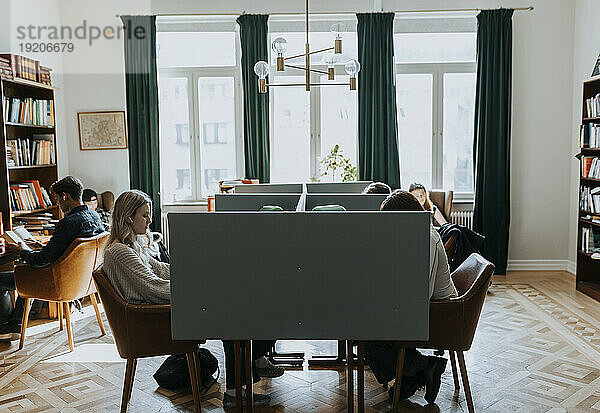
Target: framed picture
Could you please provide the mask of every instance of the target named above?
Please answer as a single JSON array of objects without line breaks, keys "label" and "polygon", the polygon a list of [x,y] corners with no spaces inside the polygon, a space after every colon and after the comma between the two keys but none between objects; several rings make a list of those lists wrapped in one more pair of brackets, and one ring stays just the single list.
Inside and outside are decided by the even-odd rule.
[{"label": "framed picture", "polygon": [[124,111],[106,111],[102,112],[77,112],[78,121],[80,149],[85,150],[122,149],[127,149],[128,143]]}]

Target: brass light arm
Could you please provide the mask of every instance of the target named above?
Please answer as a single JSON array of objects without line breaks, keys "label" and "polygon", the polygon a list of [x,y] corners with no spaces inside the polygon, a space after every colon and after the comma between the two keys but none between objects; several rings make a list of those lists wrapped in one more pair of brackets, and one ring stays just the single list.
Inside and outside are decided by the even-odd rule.
[{"label": "brass light arm", "polygon": [[[334,50],[334,47],[331,47],[327,48],[309,52],[309,56],[310,55],[323,52],[325,51]],[[301,54],[289,57],[284,58],[284,60],[288,60],[306,56],[306,52]]]},{"label": "brass light arm", "polygon": [[[287,67],[301,70],[306,71],[306,69],[305,67],[292,65],[286,64],[285,67]],[[326,74],[329,74],[327,73],[329,72],[316,69],[310,69],[310,72]]]},{"label": "brass light arm", "polygon": [[[306,84],[304,83],[275,83],[273,84],[266,84],[267,87],[292,86],[303,86]],[[318,86],[333,85],[346,86],[350,86],[350,83],[310,83],[310,86]]]}]

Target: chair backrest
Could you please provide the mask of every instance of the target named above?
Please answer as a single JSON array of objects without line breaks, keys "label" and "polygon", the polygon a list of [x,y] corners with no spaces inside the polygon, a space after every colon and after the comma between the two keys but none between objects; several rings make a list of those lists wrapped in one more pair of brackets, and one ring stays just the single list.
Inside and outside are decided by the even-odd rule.
[{"label": "chair backrest", "polygon": [[450,236],[446,241],[444,244],[444,247],[448,262],[449,263],[450,263],[453,257],[455,251],[458,234],[459,233],[453,232]]},{"label": "chair backrest", "polygon": [[430,199],[435,206],[439,209],[446,220],[450,222],[450,217],[452,209],[453,194],[452,190],[447,191],[435,189],[432,189],[429,194]]},{"label": "chair backrest", "polygon": [[93,270],[98,266],[98,259],[101,258],[100,251],[102,246],[106,241],[109,235],[108,233],[103,233],[93,237],[85,238],[78,238],[72,242],[67,249],[51,266],[56,292],[61,301],[70,301],[88,295],[90,289]]},{"label": "chair backrest", "polygon": [[114,205],[114,196],[113,192],[109,191],[105,191],[97,197],[98,205],[98,207],[103,209],[107,211],[112,211],[112,209]]}]

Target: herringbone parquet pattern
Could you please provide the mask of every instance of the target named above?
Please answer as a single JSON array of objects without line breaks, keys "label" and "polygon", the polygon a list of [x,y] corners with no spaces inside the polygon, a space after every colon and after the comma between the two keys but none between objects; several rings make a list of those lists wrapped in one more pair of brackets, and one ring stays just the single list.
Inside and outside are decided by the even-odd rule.
[{"label": "herringbone parquet pattern", "polygon": [[[573,291],[571,277],[564,273],[548,273],[546,277],[535,277],[495,282],[486,300],[473,347],[465,356],[476,410],[490,412],[520,411],[525,412],[600,412],[600,305]],[[118,356],[110,334],[101,338],[91,307],[82,315],[74,315],[75,352],[69,354],[65,332],[57,332],[57,323],[49,323],[29,329],[24,349],[17,352],[17,343],[0,343],[0,412],[119,412],[125,364]],[[302,370],[289,370],[282,378],[262,381],[254,387],[256,392],[271,394],[273,408],[257,411],[316,412],[346,411],[345,372],[309,369]],[[152,375],[164,358],[139,360],[129,412],[169,412],[192,411],[192,394],[158,389]],[[460,412],[467,411],[463,393],[455,398],[451,370],[448,366],[436,405],[426,406],[421,392],[402,404],[402,411]],[[366,378],[367,412],[391,411],[387,393],[367,371]],[[283,351],[301,349],[311,354],[331,353],[336,345],[330,342],[280,342]],[[203,410],[209,412],[222,412],[222,388],[215,384],[203,397]],[[215,341],[206,344],[219,359],[224,371],[221,342]],[[218,382],[224,387],[224,378],[222,374]]]}]

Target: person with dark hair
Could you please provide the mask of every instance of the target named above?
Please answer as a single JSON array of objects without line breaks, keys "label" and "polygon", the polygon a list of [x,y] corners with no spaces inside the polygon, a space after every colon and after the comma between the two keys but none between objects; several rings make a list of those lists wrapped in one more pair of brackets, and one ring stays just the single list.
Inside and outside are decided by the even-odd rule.
[{"label": "person with dark hair", "polygon": [[[405,349],[405,355],[403,373],[400,391],[401,398],[408,398],[419,388],[424,386],[426,390],[425,398],[428,403],[433,403],[437,396],[441,382],[441,376],[445,369],[447,361],[445,358],[423,355],[415,349]],[[444,247],[436,230],[430,224],[430,260],[429,283],[429,299],[443,299],[457,296],[457,292],[451,279]],[[395,375],[397,352],[392,343],[382,342],[366,342],[365,347],[365,356],[375,376],[380,383],[387,384]],[[380,208],[381,211],[423,211],[424,209],[418,199],[409,192],[399,189],[390,194],[383,202]],[[390,398],[393,394],[393,388],[389,388]]]},{"label": "person with dark hair", "polygon": [[447,221],[440,210],[433,204],[424,185],[417,183],[412,183],[409,188],[409,192],[415,196],[418,200],[422,207],[426,210],[432,212],[432,221],[436,223],[439,227],[447,223]]},{"label": "person with dark hair", "polygon": [[104,225],[106,231],[110,231],[110,211],[105,210],[102,208],[98,207],[98,195],[94,190],[90,189],[84,189],[82,195],[82,200],[92,211],[96,211]]},{"label": "person with dark hair", "polygon": [[[104,232],[104,227],[98,214],[87,207],[82,201],[83,186],[80,180],[72,176],[68,176],[50,185],[50,194],[64,214],[64,218],[57,223],[52,236],[48,243],[44,246],[36,242],[15,244],[8,243],[6,247],[7,253],[17,255],[24,262],[35,267],[45,267],[56,261],[76,238],[94,236]],[[22,314],[24,307],[24,300],[19,297],[9,320],[0,326],[0,340],[18,340],[20,336]],[[14,272],[0,273],[0,290],[15,290]],[[34,252],[31,247],[42,247]]]},{"label": "person with dark hair", "polygon": [[372,182],[364,189],[362,193],[365,194],[389,194],[392,192],[390,186],[385,183],[381,182]]}]

